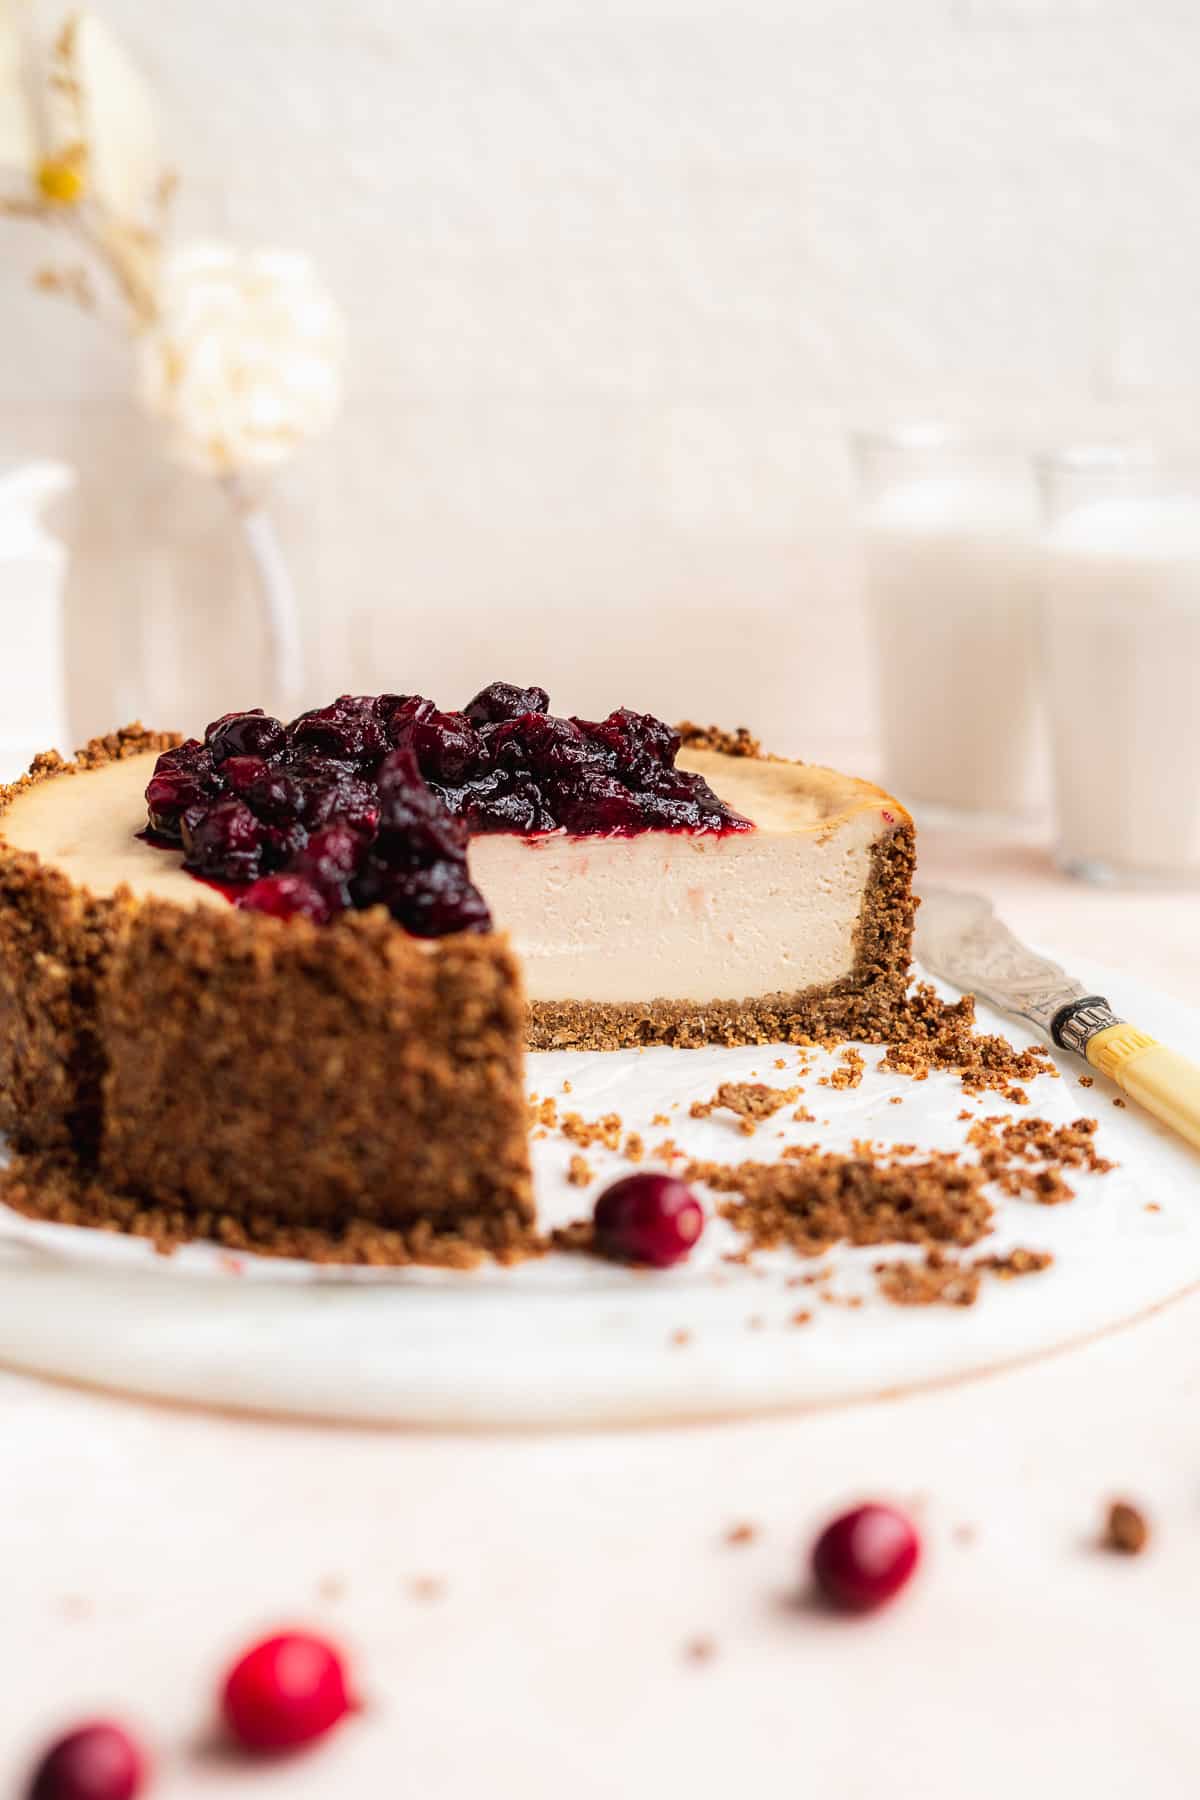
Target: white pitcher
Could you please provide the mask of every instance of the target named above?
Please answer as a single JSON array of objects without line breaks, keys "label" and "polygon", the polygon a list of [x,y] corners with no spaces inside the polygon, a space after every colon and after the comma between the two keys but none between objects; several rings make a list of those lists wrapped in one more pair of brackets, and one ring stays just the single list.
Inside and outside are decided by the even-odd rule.
[{"label": "white pitcher", "polygon": [[37,462],[0,472],[0,778],[10,778],[25,768],[37,752],[51,747],[68,750],[63,613],[67,548],[47,530],[42,518],[43,504],[73,486],[74,476],[68,468],[49,462]]}]

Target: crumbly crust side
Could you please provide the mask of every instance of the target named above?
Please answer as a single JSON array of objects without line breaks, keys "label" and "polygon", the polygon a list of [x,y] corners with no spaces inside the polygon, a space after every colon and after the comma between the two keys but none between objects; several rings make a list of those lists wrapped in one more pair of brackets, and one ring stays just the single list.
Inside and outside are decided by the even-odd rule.
[{"label": "crumbly crust side", "polygon": [[149,751],[161,751],[181,742],[179,734],[151,732],[136,724],[88,743],[70,763],[54,751],[37,756],[29,772],[12,785],[0,785],[0,1127],[19,1149],[76,1145],[83,1154],[94,1154],[99,1134],[101,1081],[105,1059],[96,1031],[96,988],[112,945],[113,903],[93,899],[33,855],[10,848],[3,839],[3,815],[16,797],[47,779],[69,776]]},{"label": "crumbly crust side", "polygon": [[502,937],[454,936],[429,944],[407,937],[380,908],[326,927],[152,901],[127,907],[100,1003],[100,1032],[107,1056],[100,1172],[109,1190],[212,1215],[265,1216],[284,1227],[342,1229],[351,1218],[367,1226],[402,1227],[422,1218],[443,1225],[466,1219],[499,1221],[515,1231],[535,1218],[524,1117],[521,983],[517,963]]},{"label": "crumbly crust side", "polygon": [[67,1153],[17,1154],[0,1172],[0,1203],[39,1221],[122,1233],[149,1241],[163,1255],[199,1239],[217,1244],[230,1253],[292,1258],[320,1264],[388,1267],[418,1265],[463,1270],[475,1267],[486,1258],[509,1265],[545,1254],[550,1242],[510,1213],[498,1217],[466,1218],[446,1226],[424,1218],[393,1228],[352,1217],[332,1227],[289,1224],[265,1213],[189,1209],[118,1192]]},{"label": "crumbly crust side", "polygon": [[820,1040],[833,1036],[886,1044],[906,997],[916,901],[911,887],[915,858],[915,833],[907,823],[876,845],[855,939],[855,965],[850,975],[835,984],[790,995],[780,994],[700,1003],[666,999],[645,1003],[531,1002],[526,1036],[530,1048],[606,1050],[653,1045],[693,1048],[714,1043],[733,1045]]}]

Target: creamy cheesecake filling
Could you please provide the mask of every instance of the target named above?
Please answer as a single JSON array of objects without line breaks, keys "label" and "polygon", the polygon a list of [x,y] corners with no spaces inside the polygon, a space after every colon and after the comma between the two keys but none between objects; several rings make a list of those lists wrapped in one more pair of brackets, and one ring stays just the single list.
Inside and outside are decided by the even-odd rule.
[{"label": "creamy cheesecake filling", "polygon": [[[700,1003],[774,993],[791,994],[837,982],[854,970],[856,932],[876,843],[906,819],[892,800],[872,785],[813,766],[683,750],[677,765],[704,776],[723,802],[755,823],[753,833],[649,832],[626,837],[484,835],[471,840],[469,864],[500,928],[509,930],[523,962],[528,998],[537,1001],[641,1002],[660,998]],[[99,897],[121,886],[189,906],[227,906],[227,899],[183,870],[177,853],[155,848],[136,837],[145,817],[144,791],[157,757],[152,753],[44,781],[18,794],[0,823],[0,831],[13,848],[32,852]]]}]

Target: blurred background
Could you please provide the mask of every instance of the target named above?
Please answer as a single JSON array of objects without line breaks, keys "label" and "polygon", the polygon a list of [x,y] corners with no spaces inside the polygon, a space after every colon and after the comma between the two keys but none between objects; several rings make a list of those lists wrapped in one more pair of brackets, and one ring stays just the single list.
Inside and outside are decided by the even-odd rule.
[{"label": "blurred background", "polygon": [[[1031,448],[1096,435],[1186,427],[1200,376],[1200,267],[1193,192],[1200,147],[1200,11],[1187,0],[648,0],[598,7],[586,0],[310,1],[301,9],[271,0],[105,0],[101,12],[153,86],[179,184],[176,227],[183,234],[308,253],[347,319],[347,397],[334,427],[279,472],[268,500],[299,592],[310,704],[341,690],[420,689],[453,706],[493,676],[543,682],[561,710],[604,711],[615,703],[752,723],[776,746],[828,759],[870,753],[878,734],[847,432],[932,415],[1011,436]],[[250,570],[221,494],[205,476],[173,465],[131,394],[128,347],[32,287],[45,244],[38,223],[0,221],[0,461],[61,458],[79,479],[54,515],[71,552],[66,605],[70,734],[76,739],[134,715],[188,727],[262,693]]]}]

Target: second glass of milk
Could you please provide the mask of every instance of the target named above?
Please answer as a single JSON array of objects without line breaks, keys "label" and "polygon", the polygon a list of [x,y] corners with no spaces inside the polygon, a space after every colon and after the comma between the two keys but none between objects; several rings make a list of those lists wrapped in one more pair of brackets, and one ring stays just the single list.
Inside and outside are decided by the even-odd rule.
[{"label": "second glass of milk", "polygon": [[1041,464],[1046,523],[1045,630],[1060,863],[1068,872],[1090,880],[1193,882],[1200,880],[1200,467],[1179,466],[1144,449],[1104,448],[1064,453]]},{"label": "second glass of milk", "polygon": [[1017,817],[1041,811],[1046,801],[1046,745],[1040,698],[1037,623],[1040,571],[1036,488],[1027,454],[967,439],[937,426],[885,434],[862,434],[855,441],[868,604],[877,661],[884,778],[903,801],[964,820],[984,815]]}]

